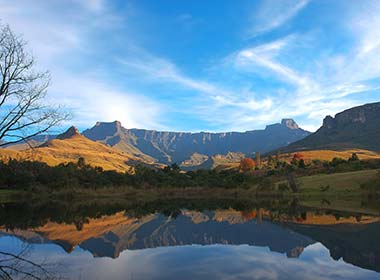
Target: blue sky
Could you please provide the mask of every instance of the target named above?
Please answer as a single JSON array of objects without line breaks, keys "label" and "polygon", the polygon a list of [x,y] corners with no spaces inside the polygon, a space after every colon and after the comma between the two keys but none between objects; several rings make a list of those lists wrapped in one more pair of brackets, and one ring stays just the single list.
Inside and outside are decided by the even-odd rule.
[{"label": "blue sky", "polygon": [[49,92],[49,102],[63,104],[73,113],[72,123],[83,129],[92,126],[97,121],[120,120],[125,127],[187,131],[241,131],[264,128],[266,124],[278,122],[283,118],[294,118],[302,127],[313,131],[319,127],[325,115],[331,115],[353,106],[380,100],[380,0],[282,0],[257,1],[201,0],[184,1],[174,0],[128,0],[122,1],[90,0],[44,1],[0,0],[0,17],[3,23],[8,23],[14,31],[24,36],[41,69],[47,69],[51,72],[52,82]]}]

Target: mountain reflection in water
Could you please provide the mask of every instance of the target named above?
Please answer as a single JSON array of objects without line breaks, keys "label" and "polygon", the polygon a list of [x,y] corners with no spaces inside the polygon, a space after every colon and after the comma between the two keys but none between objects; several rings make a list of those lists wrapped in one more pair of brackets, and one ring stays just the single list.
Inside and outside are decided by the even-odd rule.
[{"label": "mountain reflection in water", "polygon": [[[380,235],[380,220],[378,216],[300,208],[287,211],[275,211],[262,208],[235,210],[231,208],[206,210],[187,209],[183,208],[169,211],[148,211],[143,214],[127,209],[105,214],[98,212],[87,217],[75,217],[73,222],[45,218],[33,221],[35,226],[15,222],[16,227],[5,218],[0,228],[0,251],[7,249],[14,253],[21,244],[33,244],[32,258],[44,257],[52,260],[56,259],[73,268],[69,273],[69,278],[78,278],[91,279],[102,276],[91,273],[87,275],[85,270],[98,271],[103,267],[102,274],[107,268],[114,273],[114,278],[148,279],[153,278],[173,278],[187,271],[186,279],[214,277],[248,278],[264,273],[259,279],[271,278],[286,279],[286,275],[291,278],[305,279],[305,275],[294,276],[303,271],[315,270],[315,277],[321,273],[313,265],[319,267],[329,275],[327,278],[362,279],[380,279],[380,243],[377,239]],[[2,218],[20,206],[9,205],[2,208]],[[121,269],[121,258],[125,266]],[[129,267],[129,273],[125,272],[125,267]],[[220,271],[214,271],[215,267],[220,267]],[[191,266],[195,271],[190,271]]]}]

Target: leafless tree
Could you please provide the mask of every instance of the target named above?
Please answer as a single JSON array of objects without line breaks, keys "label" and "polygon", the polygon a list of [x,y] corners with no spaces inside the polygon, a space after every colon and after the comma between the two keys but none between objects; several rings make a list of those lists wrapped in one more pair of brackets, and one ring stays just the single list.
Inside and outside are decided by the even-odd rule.
[{"label": "leafless tree", "polygon": [[[35,59],[26,51],[26,42],[20,37],[14,34],[8,25],[0,25],[0,142],[2,142],[6,139],[8,143],[26,142],[32,137],[44,133],[64,120],[68,119],[68,114],[63,112],[62,108],[46,105],[43,102],[46,95],[50,80],[50,76],[48,72],[35,72]],[[1,146],[6,143],[0,143]]]},{"label": "leafless tree", "polygon": [[48,269],[49,265],[45,263],[38,263],[33,261],[28,258],[28,253],[30,249],[29,244],[23,248],[16,254],[4,251],[0,251],[0,279],[6,280],[21,279],[58,279],[60,278]]}]

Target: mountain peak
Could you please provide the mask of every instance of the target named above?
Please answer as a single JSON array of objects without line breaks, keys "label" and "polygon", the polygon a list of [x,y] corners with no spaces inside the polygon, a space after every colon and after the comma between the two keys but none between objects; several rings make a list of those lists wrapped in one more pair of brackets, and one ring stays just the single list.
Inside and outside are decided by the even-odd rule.
[{"label": "mountain peak", "polygon": [[80,135],[79,131],[75,126],[71,126],[68,130],[65,130],[67,131],[63,133],[58,135],[56,138],[57,139],[62,140],[72,138],[73,136]]},{"label": "mountain peak", "polygon": [[298,125],[293,119],[289,118],[284,118],[286,119],[282,119],[281,124],[289,128],[290,129],[299,129],[299,126]]},{"label": "mountain peak", "polygon": [[380,148],[380,144],[378,140],[380,136],[380,102],[374,103],[366,104],[348,109],[336,114],[335,117],[329,115],[324,118],[323,124],[316,132],[301,140],[290,145],[288,150],[311,149],[330,149],[334,150],[351,149],[365,149],[373,151],[378,151]]},{"label": "mountain peak", "polygon": [[121,128],[121,126],[122,126],[120,121],[116,120],[112,122],[99,122],[101,121],[96,122],[95,126],[114,126],[116,128]]},{"label": "mountain peak", "polygon": [[380,117],[380,102],[374,103],[366,104],[348,109],[335,115],[335,117],[330,116],[326,116],[323,122],[323,127],[329,129],[335,129],[342,128],[346,126],[355,124],[360,126],[361,125],[366,125],[367,123],[371,123],[375,121],[377,122]]},{"label": "mountain peak", "polygon": [[86,129],[82,134],[86,137],[94,141],[104,140],[114,136],[116,136],[121,133],[122,129],[123,129],[120,121],[114,120],[116,121],[110,122],[96,122],[95,126],[89,129]]},{"label": "mountain peak", "polygon": [[329,115],[325,117],[323,121],[323,127],[329,128],[330,129],[334,127],[335,127],[336,123],[335,125],[335,119],[331,116]]}]

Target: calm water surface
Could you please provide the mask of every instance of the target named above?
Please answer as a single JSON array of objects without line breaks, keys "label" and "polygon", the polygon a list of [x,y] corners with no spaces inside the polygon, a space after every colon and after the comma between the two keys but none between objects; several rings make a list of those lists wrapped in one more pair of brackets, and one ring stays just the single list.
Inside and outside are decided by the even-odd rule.
[{"label": "calm water surface", "polygon": [[110,205],[91,204],[71,206],[67,204],[51,203],[38,205],[30,203],[3,203],[0,214],[0,268],[3,278],[6,271],[13,279],[20,279],[29,273],[42,278],[86,279],[380,279],[380,220],[378,215],[365,213],[337,211],[300,207],[291,202],[280,205],[252,205],[245,203],[235,205],[224,202],[220,208],[214,203],[209,207],[192,203],[179,204],[175,203],[159,203],[125,207]]}]

